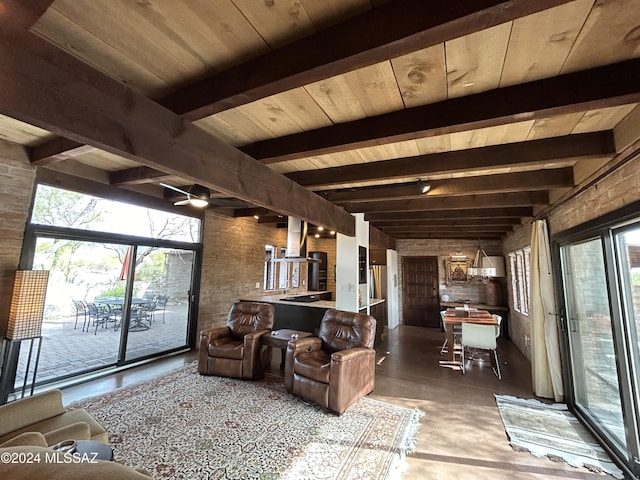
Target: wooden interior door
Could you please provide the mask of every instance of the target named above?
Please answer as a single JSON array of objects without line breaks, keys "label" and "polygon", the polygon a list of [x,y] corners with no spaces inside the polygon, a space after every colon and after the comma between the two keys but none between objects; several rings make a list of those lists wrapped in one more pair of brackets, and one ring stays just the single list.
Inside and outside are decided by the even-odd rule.
[{"label": "wooden interior door", "polygon": [[409,325],[440,328],[438,285],[438,257],[403,257],[403,324]]}]

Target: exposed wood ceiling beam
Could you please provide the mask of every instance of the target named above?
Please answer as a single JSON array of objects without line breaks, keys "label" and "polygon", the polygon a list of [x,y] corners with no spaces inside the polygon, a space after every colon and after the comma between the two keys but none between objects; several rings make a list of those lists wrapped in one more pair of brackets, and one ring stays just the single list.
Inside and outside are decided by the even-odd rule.
[{"label": "exposed wood ceiling beam", "polygon": [[[10,18],[10,21],[14,27],[22,28],[26,30],[32,27],[37,21],[46,11],[55,0],[30,0],[27,2],[20,2],[3,0],[0,4],[0,17]],[[0,22],[4,21],[0,18]]]},{"label": "exposed wood ceiling beam", "polygon": [[441,211],[437,210],[433,211],[421,211],[386,213],[365,213],[365,221],[375,222],[381,220],[404,220],[411,221],[435,219],[476,219],[506,217],[529,217],[533,216],[533,211],[532,207],[504,207],[494,208],[470,207],[465,209]]},{"label": "exposed wood ceiling beam", "polygon": [[[272,216],[278,213],[262,207],[258,207],[256,208],[250,208],[236,209],[234,213],[234,217],[247,217],[260,216],[258,217],[267,216]],[[286,217],[285,220],[286,223]]]},{"label": "exposed wood ceiling beam", "polygon": [[110,174],[110,184],[116,186],[132,185],[157,182],[165,180],[171,176],[165,173],[150,167],[143,166],[112,172]]},{"label": "exposed wood ceiling beam", "polygon": [[369,244],[373,245],[387,249],[396,249],[396,244],[395,239],[385,232],[373,226],[369,225]]},{"label": "exposed wood ceiling beam", "polygon": [[30,160],[33,165],[43,166],[62,161],[77,157],[96,150],[94,146],[79,143],[64,137],[57,137],[43,143],[41,145],[30,148]]},{"label": "exposed wood ceiling beam", "polygon": [[442,196],[462,196],[477,193],[502,193],[524,191],[534,191],[560,187],[574,187],[572,168],[561,168],[536,171],[449,179],[429,181],[430,189],[425,195],[420,190],[420,186],[416,183],[329,191],[322,193],[324,197],[333,203],[358,202],[376,200],[419,198],[426,198]]},{"label": "exposed wood ceiling beam", "polygon": [[258,220],[258,223],[279,223],[286,222],[287,220],[286,216],[280,215],[263,215],[265,216],[260,216]]},{"label": "exposed wood ceiling beam", "polygon": [[[452,232],[469,232],[469,226],[433,226],[415,225],[411,227],[407,226],[403,227],[378,227],[383,231],[391,235],[402,233],[406,233],[417,232],[421,233]],[[513,231],[513,226],[476,226],[472,228],[474,232],[509,232]]]},{"label": "exposed wood ceiling beam", "polygon": [[3,2],[7,9],[0,19],[0,113],[77,141],[135,161],[143,165],[176,175],[248,202],[331,228],[350,236],[356,235],[354,218],[345,211],[260,163],[107,75],[14,24],[12,14],[23,2],[16,0]]},{"label": "exposed wood ceiling beam", "polygon": [[496,89],[472,95],[454,98],[431,104],[406,109],[258,142],[240,149],[265,163],[273,163],[402,141],[507,124],[513,122],[545,118],[552,116],[640,102],[640,59],[633,59],[619,63],[530,82]]},{"label": "exposed wood ceiling beam", "polygon": [[391,235],[397,240],[408,239],[468,239],[472,240],[485,239],[487,240],[492,239],[501,239],[507,235],[496,232],[479,232],[467,231],[465,232],[430,233],[400,233]]},{"label": "exposed wood ceiling beam", "polygon": [[[573,0],[476,0],[472,1],[454,0],[394,0],[331,27],[185,87],[161,100],[161,104],[192,121],[311,83],[406,54],[566,3]],[[58,161],[78,155],[87,151],[88,146],[68,140],[66,146],[54,139],[34,151],[32,162],[43,164]],[[38,1],[42,6],[29,13],[32,25],[52,1]]]},{"label": "exposed wood ceiling beam", "polygon": [[318,188],[331,185],[357,183],[378,180],[390,180],[395,178],[420,177],[457,173],[469,171],[528,165],[543,165],[552,161],[610,157],[615,155],[615,145],[612,131],[579,134],[500,145],[481,147],[466,150],[446,152],[359,164],[288,173],[287,176],[303,186]]},{"label": "exposed wood ceiling beam", "polygon": [[397,212],[431,210],[451,210],[475,208],[494,208],[507,206],[518,207],[523,207],[535,205],[547,205],[549,201],[547,192],[521,192],[517,193],[474,195],[455,197],[441,197],[400,200],[375,201],[355,203],[351,204],[347,203],[342,205],[351,213],[362,212],[369,213],[386,212]]},{"label": "exposed wood ceiling beam", "polygon": [[414,225],[437,226],[463,226],[467,227],[474,226],[516,226],[521,224],[520,217],[491,217],[493,218],[471,219],[457,219],[452,220],[448,219],[422,219],[418,220],[414,219],[408,220],[400,220],[396,221],[392,220],[370,222],[370,224],[375,226],[381,229],[385,229],[389,227],[403,227],[410,228]]},{"label": "exposed wood ceiling beam", "polygon": [[324,30],[200,81],[164,98],[161,103],[191,121],[327,78],[371,65],[497,25],[568,2],[570,0],[514,0],[510,1],[490,0],[394,0]]}]

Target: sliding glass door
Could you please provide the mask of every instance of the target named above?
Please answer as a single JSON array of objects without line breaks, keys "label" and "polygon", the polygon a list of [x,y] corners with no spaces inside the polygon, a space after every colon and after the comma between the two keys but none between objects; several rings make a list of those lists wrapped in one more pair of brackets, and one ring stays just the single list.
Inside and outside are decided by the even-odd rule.
[{"label": "sliding glass door", "polygon": [[562,291],[561,298],[565,329],[565,360],[569,382],[568,401],[577,413],[616,458],[636,475],[640,474],[639,452],[640,446],[638,427],[640,392],[640,337],[640,222],[636,221],[617,226],[614,222],[595,228],[584,229],[587,233],[573,232],[555,239],[559,247]]},{"label": "sliding glass door", "polygon": [[[38,184],[30,225],[26,228],[22,262],[26,268],[50,270],[42,332],[41,352],[36,379],[37,384],[49,383],[108,367],[119,366],[132,362],[187,348],[194,342],[196,273],[201,245],[201,223],[199,219],[174,213],[131,205]],[[29,348],[19,349],[15,378],[6,382],[17,390],[24,385]]]},{"label": "sliding glass door", "polygon": [[607,281],[601,240],[598,238],[563,248],[563,277],[566,288],[566,312],[569,344],[572,357],[572,372],[575,402],[612,436],[620,447],[626,447],[626,443],[613,335],[613,329],[607,292]]},{"label": "sliding glass door", "polygon": [[125,353],[125,360],[131,360],[186,346],[187,340],[191,285],[195,257],[192,251],[174,248],[158,248],[142,246],[135,250],[134,280],[132,286],[128,319],[127,339]]}]

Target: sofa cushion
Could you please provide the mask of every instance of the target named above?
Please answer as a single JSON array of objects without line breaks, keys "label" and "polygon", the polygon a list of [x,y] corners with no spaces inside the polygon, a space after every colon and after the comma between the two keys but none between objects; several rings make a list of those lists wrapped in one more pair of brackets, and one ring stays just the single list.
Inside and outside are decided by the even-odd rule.
[{"label": "sofa cushion", "polygon": [[[89,439],[99,441],[104,443],[108,443],[108,435],[105,429],[84,409],[74,409],[69,411],[23,427],[15,431],[10,432],[0,437],[0,442],[3,442],[15,436],[28,431],[33,431],[40,432],[44,434],[57,430],[71,424],[80,422],[84,422],[89,425],[90,433]],[[59,442],[56,441],[50,444],[51,445]],[[4,414],[3,416],[3,424],[4,422]]]},{"label": "sofa cushion", "polygon": [[44,436],[48,446],[54,445],[65,440],[89,440],[91,436],[90,427],[88,423],[83,421],[84,422],[76,422],[45,433]]},{"label": "sofa cushion", "polygon": [[62,394],[60,390],[52,390],[46,392],[5,404],[0,406],[0,416],[3,420],[0,423],[0,441],[7,433],[17,431],[25,431],[24,427],[34,424],[63,413],[64,409],[62,401]]},{"label": "sofa cushion", "polygon": [[244,353],[244,343],[242,339],[238,339],[231,337],[225,337],[212,340],[208,347],[208,352],[209,356],[221,358],[225,358],[237,360],[242,360]]},{"label": "sofa cushion", "polygon": [[70,454],[55,452],[50,449],[39,447],[12,447],[0,449],[0,454],[9,455],[29,455],[31,462],[0,462],[0,478],[15,480],[148,480],[152,476],[144,470],[136,470],[113,461],[89,460],[77,463],[68,461]]},{"label": "sofa cushion", "polygon": [[0,443],[0,448],[23,446],[46,447],[48,446],[47,442],[43,434],[39,432],[26,432],[12,438],[1,444]]},{"label": "sofa cushion", "polygon": [[328,384],[330,375],[331,355],[323,350],[313,350],[309,352],[299,352],[294,358],[294,364],[293,369],[295,374],[323,383]]}]

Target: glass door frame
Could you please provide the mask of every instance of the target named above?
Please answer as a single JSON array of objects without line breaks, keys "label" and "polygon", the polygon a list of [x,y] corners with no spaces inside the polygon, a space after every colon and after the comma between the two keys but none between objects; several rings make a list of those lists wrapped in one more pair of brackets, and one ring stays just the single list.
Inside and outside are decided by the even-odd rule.
[{"label": "glass door frame", "polygon": [[124,308],[130,306],[132,292],[131,288],[134,280],[133,273],[135,269],[135,253],[138,247],[175,248],[194,252],[194,262],[191,274],[191,287],[189,291],[189,300],[186,345],[158,353],[126,360],[126,346],[128,335],[128,326],[124,321],[120,339],[120,344],[117,363],[113,366],[120,367],[163,355],[186,349],[194,349],[196,341],[201,266],[202,262],[202,243],[193,243],[101,232],[36,224],[29,224],[25,231],[24,242],[20,264],[20,269],[31,269],[34,261],[36,241],[41,237],[102,243],[109,243],[129,246],[133,246],[134,255],[130,263],[130,269],[127,281],[126,296]]},{"label": "glass door frame", "polygon": [[[551,236],[554,271],[561,338],[560,345],[565,391],[565,400],[570,409],[583,424],[600,442],[609,455],[617,460],[620,467],[632,476],[640,476],[640,445],[638,439],[638,406],[635,402],[640,399],[634,399],[631,358],[626,339],[627,334],[621,295],[621,279],[616,267],[619,259],[617,248],[616,235],[627,229],[640,226],[640,202],[635,202],[614,212]],[[602,247],[614,346],[616,353],[616,362],[627,445],[627,451],[621,451],[608,432],[604,431],[590,414],[577,404],[573,387],[574,383],[572,362],[569,341],[569,329],[567,317],[565,290],[564,286],[562,248],[573,244],[580,243],[598,238]]]}]

